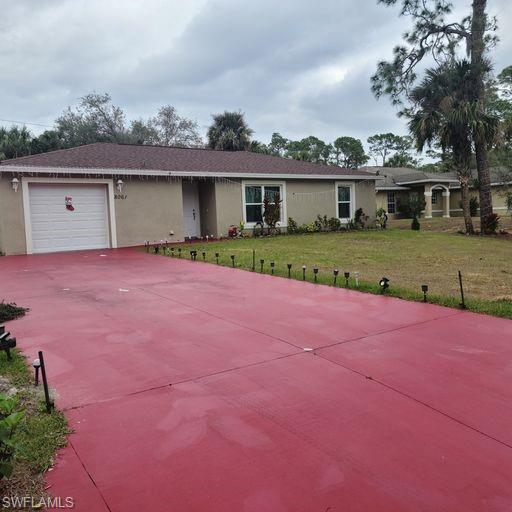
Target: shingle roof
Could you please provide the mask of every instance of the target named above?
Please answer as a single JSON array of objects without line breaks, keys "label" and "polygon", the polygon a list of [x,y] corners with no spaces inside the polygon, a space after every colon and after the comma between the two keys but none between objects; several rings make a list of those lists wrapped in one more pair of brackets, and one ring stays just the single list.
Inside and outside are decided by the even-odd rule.
[{"label": "shingle roof", "polygon": [[426,172],[415,169],[409,168],[377,167],[367,167],[363,169],[368,172],[372,172],[377,175],[376,187],[379,189],[385,189],[389,188],[398,189],[407,189],[407,186],[400,185],[404,183],[422,182],[428,180],[435,180],[443,183],[449,183],[458,182],[455,173],[438,173]]},{"label": "shingle roof", "polygon": [[362,176],[373,177],[372,173],[356,170],[324,165],[249,152],[234,152],[159,146],[121,144],[109,143],[95,143],[74,148],[17,158],[1,162],[0,166],[59,168],[116,169],[151,171],[160,171],[170,173],[197,173],[198,175],[211,173],[236,174],[270,174],[345,176]]}]

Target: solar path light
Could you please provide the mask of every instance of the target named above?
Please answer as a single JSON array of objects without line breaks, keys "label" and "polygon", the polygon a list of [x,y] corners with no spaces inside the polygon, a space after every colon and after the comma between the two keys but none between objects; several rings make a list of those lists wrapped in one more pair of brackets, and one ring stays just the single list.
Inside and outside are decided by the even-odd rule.
[{"label": "solar path light", "polygon": [[420,286],[423,293],[423,302],[427,303],[427,299],[428,285],[424,284]]},{"label": "solar path light", "polygon": [[381,293],[385,293],[386,291],[389,287],[389,279],[383,276],[379,282],[379,284],[381,291]]},{"label": "solar path light", "polygon": [[333,272],[333,277],[334,275],[333,281],[333,285],[336,286],[337,282],[337,278],[339,274],[339,270],[338,269],[334,269]]}]

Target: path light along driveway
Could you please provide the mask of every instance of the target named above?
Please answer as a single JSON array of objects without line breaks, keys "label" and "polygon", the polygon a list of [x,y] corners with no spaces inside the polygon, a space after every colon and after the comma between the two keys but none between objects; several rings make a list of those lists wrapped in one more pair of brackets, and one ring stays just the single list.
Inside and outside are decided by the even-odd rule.
[{"label": "path light along driveway", "polygon": [[52,384],[75,432],[47,478],[54,496],[74,496],[77,511],[225,512],[400,511],[512,511],[512,322],[435,306],[321,286],[201,263],[149,255],[131,249],[0,258],[2,297],[31,308],[31,312],[8,326],[31,361],[42,348]]}]

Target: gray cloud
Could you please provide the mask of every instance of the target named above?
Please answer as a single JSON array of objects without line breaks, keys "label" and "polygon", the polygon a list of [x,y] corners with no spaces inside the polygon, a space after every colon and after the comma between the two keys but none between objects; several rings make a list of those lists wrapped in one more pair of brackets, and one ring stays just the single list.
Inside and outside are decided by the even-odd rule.
[{"label": "gray cloud", "polygon": [[[371,134],[383,131],[406,132],[387,99],[375,100],[370,91],[369,79],[379,59],[388,58],[408,23],[397,17],[396,9],[376,5],[376,0],[320,0],[260,0],[256,2],[242,2],[235,0],[132,0],[23,0],[15,2],[0,0],[0,63],[4,71],[0,86],[0,118],[49,124],[68,105],[92,90],[111,92],[115,102],[125,108],[128,117],[151,116],[162,103],[174,104],[181,113],[194,118],[205,128],[210,122],[211,114],[227,109],[243,109],[257,138],[267,140],[275,130],[291,138],[314,134],[330,141],[340,135],[352,135],[364,139]],[[512,18],[512,6],[509,0],[490,0],[490,10],[499,17],[501,41],[495,52],[495,68],[499,70],[509,64],[512,37],[506,29]],[[469,11],[470,0],[455,0],[456,8],[462,12]]]}]

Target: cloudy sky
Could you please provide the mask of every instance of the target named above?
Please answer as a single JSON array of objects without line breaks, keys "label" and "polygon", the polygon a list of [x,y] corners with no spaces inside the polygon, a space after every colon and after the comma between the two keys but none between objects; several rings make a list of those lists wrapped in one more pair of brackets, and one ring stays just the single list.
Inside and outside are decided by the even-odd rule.
[{"label": "cloudy sky", "polygon": [[[370,91],[369,80],[379,59],[390,58],[392,46],[398,42],[409,21],[397,18],[397,9],[377,5],[376,0],[44,0],[0,0],[0,65],[3,72],[0,82],[0,118],[50,125],[66,106],[75,104],[80,96],[92,91],[109,92],[115,103],[123,107],[130,118],[151,116],[161,104],[172,104],[183,114],[197,120],[204,134],[213,113],[231,109],[244,111],[256,138],[266,142],[275,130],[290,138],[299,138],[312,134],[330,142],[340,135],[351,135],[365,140],[371,134],[387,131],[405,134],[405,128],[386,98],[376,101]],[[512,63],[512,30],[512,0],[489,0],[490,11],[498,16],[501,41],[494,54],[496,71]],[[469,13],[471,0],[454,0],[455,8],[461,15]],[[37,133],[45,128],[31,125],[31,130]]]}]

